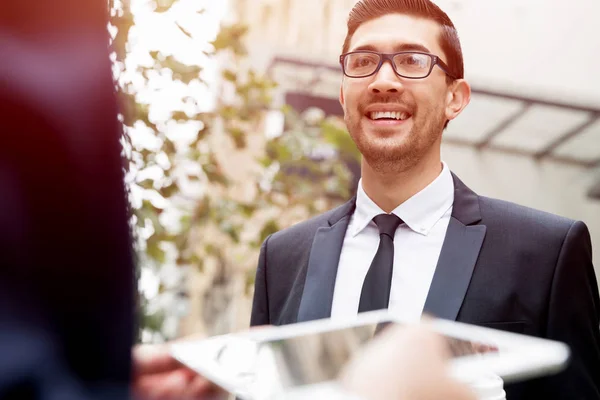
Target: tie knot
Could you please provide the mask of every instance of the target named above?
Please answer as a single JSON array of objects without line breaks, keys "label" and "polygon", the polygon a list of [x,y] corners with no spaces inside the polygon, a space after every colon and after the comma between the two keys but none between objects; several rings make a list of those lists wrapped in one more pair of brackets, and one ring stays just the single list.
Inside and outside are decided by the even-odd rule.
[{"label": "tie knot", "polygon": [[402,222],[400,218],[394,214],[381,214],[374,217],[373,220],[379,229],[380,235],[384,234],[388,236],[393,240],[395,232],[397,228]]}]

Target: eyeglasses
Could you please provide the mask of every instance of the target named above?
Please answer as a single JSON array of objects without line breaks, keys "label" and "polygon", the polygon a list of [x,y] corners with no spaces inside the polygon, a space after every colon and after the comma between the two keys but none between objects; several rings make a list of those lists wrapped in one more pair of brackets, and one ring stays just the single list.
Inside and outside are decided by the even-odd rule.
[{"label": "eyeglasses", "polygon": [[385,54],[367,50],[345,53],[340,56],[340,61],[344,75],[353,78],[361,78],[370,76],[376,74],[386,60],[389,60],[395,73],[402,77],[410,79],[422,79],[428,77],[431,73],[432,69],[436,65],[452,78],[457,79],[448,72],[449,68],[438,56],[428,53],[412,51],[406,51],[390,54]]}]

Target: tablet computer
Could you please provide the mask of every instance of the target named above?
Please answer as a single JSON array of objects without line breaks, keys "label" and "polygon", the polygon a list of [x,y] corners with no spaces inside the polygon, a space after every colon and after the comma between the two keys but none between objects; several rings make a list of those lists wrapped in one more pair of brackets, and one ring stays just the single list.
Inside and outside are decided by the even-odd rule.
[{"label": "tablet computer", "polygon": [[[366,313],[362,313],[352,320],[340,320],[326,319],[275,327],[262,327],[244,332],[172,344],[172,355],[181,362],[241,399],[254,400],[281,398],[292,398],[294,393],[305,390],[314,385],[323,385],[334,381],[350,359],[382,329],[392,324],[401,326],[415,323],[401,320],[384,310]],[[503,384],[560,372],[566,365],[569,358],[569,349],[564,343],[440,319],[432,319],[427,322],[429,328],[443,337],[449,347],[452,357],[450,361],[451,373],[460,380],[469,383],[484,372],[502,378]]]}]

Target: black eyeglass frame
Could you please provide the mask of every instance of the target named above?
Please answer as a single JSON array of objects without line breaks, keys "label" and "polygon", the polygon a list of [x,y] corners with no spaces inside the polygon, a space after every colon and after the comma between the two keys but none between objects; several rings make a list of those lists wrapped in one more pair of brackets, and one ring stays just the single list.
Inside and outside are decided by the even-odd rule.
[{"label": "black eyeglass frame", "polygon": [[[456,77],[449,73],[449,68],[447,64],[436,55],[424,52],[416,51],[403,51],[395,53],[384,53],[368,50],[362,50],[345,53],[339,56],[339,60],[344,75],[350,78],[362,78],[371,76],[378,73],[384,62],[389,60],[390,64],[396,75],[408,79],[424,79],[429,76],[436,65],[446,74],[453,79],[457,79]],[[429,70],[425,76],[421,77],[411,77],[400,74],[396,69],[393,59],[396,56],[401,54],[419,54],[429,56],[432,61]],[[345,65],[344,61],[347,56],[353,54],[363,54],[366,53],[374,54],[379,56],[379,63],[372,73],[365,75],[353,76],[346,73]]]}]

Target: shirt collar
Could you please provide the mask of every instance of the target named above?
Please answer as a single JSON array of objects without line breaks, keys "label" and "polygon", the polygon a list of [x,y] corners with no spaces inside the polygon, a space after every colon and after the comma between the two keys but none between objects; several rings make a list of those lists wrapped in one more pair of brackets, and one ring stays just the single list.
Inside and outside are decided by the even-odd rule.
[{"label": "shirt collar", "polygon": [[[438,222],[453,204],[454,196],[454,183],[449,169],[446,163],[442,162],[443,168],[439,176],[426,187],[422,190],[395,208],[392,212],[403,220],[406,225],[412,230],[423,235],[428,235],[433,226]],[[358,185],[355,211],[353,225],[351,233],[354,236],[358,235],[372,220],[376,215],[386,213],[370,199],[363,189],[361,179]]]}]

